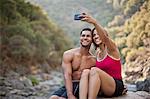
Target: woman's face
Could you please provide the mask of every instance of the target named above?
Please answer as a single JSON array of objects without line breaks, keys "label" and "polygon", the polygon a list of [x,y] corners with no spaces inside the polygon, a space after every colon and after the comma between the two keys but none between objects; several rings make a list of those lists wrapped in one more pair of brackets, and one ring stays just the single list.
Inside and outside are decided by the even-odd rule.
[{"label": "woman's face", "polygon": [[93,37],[93,42],[94,40],[95,44],[100,45],[102,42],[99,36],[100,35],[98,35],[96,30],[94,30]]}]

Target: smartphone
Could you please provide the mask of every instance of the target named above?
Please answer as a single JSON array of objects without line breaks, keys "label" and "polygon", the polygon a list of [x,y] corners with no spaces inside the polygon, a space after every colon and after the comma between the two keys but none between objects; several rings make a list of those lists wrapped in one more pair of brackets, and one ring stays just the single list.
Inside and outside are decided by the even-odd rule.
[{"label": "smartphone", "polygon": [[74,16],[74,20],[80,20],[85,17],[80,16],[83,14],[75,14]]}]

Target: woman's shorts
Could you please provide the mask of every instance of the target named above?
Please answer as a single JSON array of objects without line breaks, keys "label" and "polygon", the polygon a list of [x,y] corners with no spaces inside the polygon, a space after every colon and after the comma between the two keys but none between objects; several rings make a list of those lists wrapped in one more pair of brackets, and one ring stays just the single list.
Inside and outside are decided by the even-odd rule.
[{"label": "woman's shorts", "polygon": [[113,96],[118,96],[122,95],[122,93],[124,89],[124,85],[122,80],[114,79],[116,84],[115,94],[114,92]]},{"label": "woman's shorts", "polygon": [[103,93],[101,93],[99,92],[98,96],[109,97],[114,97],[121,96],[124,89],[124,85],[122,80],[119,80],[114,78],[116,84],[116,88],[114,94],[111,96],[107,96]]}]

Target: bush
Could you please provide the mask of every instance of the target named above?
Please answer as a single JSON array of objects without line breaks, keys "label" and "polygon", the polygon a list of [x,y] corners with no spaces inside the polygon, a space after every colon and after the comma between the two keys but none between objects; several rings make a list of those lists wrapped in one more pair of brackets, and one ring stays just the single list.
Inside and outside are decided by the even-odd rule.
[{"label": "bush", "polygon": [[32,76],[27,77],[30,79],[33,85],[34,86],[39,84],[39,81],[36,77]]},{"label": "bush", "polygon": [[[34,6],[28,2],[24,0],[1,0],[0,3],[0,7],[3,11],[0,11],[0,16],[2,19],[0,27],[1,30],[0,35],[1,42],[0,47],[2,51],[0,63],[2,63],[3,67],[3,68],[7,66],[11,69],[11,67],[22,66],[23,63],[25,67],[26,66],[30,66],[32,64],[37,64],[47,61],[45,60],[50,60],[55,64],[60,62],[60,57],[62,57],[62,52],[67,49],[70,48],[71,44],[64,32],[61,28],[52,21],[48,19],[46,15],[43,12],[40,7],[36,6]],[[51,52],[55,52],[56,57],[58,57],[59,59],[56,58],[55,60],[51,58],[49,58],[49,53],[53,53]],[[2,69],[0,72],[3,71]],[[58,65],[59,64],[55,65],[58,66]]]},{"label": "bush", "polygon": [[11,56],[12,60],[19,62],[23,61],[27,61],[31,59],[32,58],[34,54],[34,50],[28,39],[24,38],[24,37],[19,35],[15,35],[15,36],[10,37],[9,41],[9,45],[8,46],[10,49]]}]

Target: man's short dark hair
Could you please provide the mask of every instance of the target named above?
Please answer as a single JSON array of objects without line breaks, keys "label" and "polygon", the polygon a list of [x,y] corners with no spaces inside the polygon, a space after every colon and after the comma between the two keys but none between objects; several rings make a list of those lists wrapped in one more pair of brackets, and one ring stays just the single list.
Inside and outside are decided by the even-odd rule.
[{"label": "man's short dark hair", "polygon": [[[93,31],[89,28],[85,28],[81,30],[80,35],[81,35],[83,31],[91,31],[89,32]],[[92,33],[91,32],[91,34],[92,34]]]}]

